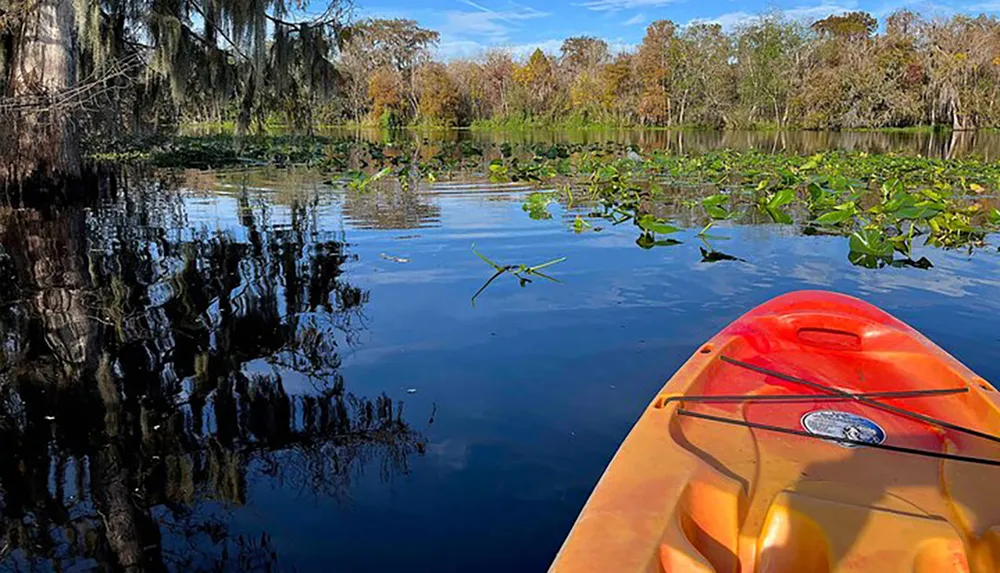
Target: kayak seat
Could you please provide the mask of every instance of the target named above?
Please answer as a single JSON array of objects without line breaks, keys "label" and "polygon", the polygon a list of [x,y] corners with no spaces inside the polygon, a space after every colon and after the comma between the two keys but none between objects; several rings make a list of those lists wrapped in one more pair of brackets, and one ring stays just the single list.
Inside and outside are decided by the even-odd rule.
[{"label": "kayak seat", "polygon": [[[965,573],[970,571],[963,540],[948,522],[936,517],[826,500],[791,492],[784,492],[777,497],[769,510],[757,544],[758,548],[757,572],[807,572],[820,573],[881,570],[887,573],[925,573],[944,572]],[[852,531],[844,524],[857,524],[858,530]]]},{"label": "kayak seat", "polygon": [[[739,532],[746,515],[747,499],[740,482],[725,477],[704,466],[686,486],[679,500],[675,517],[677,526],[672,533],[683,535],[684,541],[707,561],[711,568],[706,570],[718,573],[736,573],[739,569],[739,561],[737,556]],[[664,543],[661,547],[661,561],[665,560],[664,569],[684,570],[670,549],[670,543]]]}]

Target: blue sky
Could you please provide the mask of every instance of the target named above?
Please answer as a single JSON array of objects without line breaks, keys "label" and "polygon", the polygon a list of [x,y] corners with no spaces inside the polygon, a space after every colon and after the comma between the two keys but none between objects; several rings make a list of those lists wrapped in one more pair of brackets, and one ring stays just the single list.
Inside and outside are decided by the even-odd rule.
[{"label": "blue sky", "polygon": [[828,15],[853,10],[865,10],[880,18],[900,8],[906,8],[928,17],[948,16],[956,12],[993,14],[1000,10],[1000,0],[966,3],[937,0],[815,0],[812,4],[807,0],[757,0],[740,2],[731,0],[368,0],[358,0],[355,17],[409,18],[441,33],[439,55],[443,58],[474,56],[493,46],[507,47],[521,56],[539,46],[546,52],[556,53],[563,38],[576,35],[601,36],[617,49],[627,49],[641,41],[646,25],[653,20],[669,19],[681,24],[702,20],[719,22],[727,29],[760,13],[777,8],[791,17],[810,22]]}]

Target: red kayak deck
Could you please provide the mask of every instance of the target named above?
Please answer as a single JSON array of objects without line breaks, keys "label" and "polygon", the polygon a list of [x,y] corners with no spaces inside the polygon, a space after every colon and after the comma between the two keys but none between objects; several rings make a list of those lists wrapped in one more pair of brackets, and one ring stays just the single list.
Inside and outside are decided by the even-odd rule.
[{"label": "red kayak deck", "polygon": [[554,571],[978,571],[1000,571],[1000,496],[994,492],[1000,473],[1000,397],[989,384],[907,325],[861,300],[826,292],[804,291],[781,296],[747,313],[700,348],[654,399],[620,449],[584,509],[553,566]]}]

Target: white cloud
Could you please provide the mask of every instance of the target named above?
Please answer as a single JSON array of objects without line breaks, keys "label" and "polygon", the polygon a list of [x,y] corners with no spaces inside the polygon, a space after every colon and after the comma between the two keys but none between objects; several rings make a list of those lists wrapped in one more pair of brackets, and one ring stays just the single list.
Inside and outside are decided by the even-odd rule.
[{"label": "white cloud", "polygon": [[857,6],[857,2],[850,2],[845,4],[833,4],[825,3],[815,6],[801,6],[782,11],[783,15],[790,19],[808,23],[821,19],[833,14],[839,14],[855,10]]},{"label": "white cloud", "polygon": [[528,58],[535,49],[540,49],[546,54],[552,56],[559,55],[563,40],[559,39],[549,39],[544,41],[526,43],[507,46],[505,48],[516,58],[520,58],[524,59]]},{"label": "white cloud", "polygon": [[[826,1],[816,5],[803,5],[781,10],[780,14],[789,19],[801,22],[807,25],[831,15],[860,10],[857,0],[845,0],[837,3]],[[868,12],[880,19],[900,9],[906,8],[915,11],[925,17],[953,15],[957,11],[947,6],[923,0],[900,0],[883,4],[879,9]],[[700,23],[712,23],[721,25],[725,31],[731,31],[759,17],[763,14],[743,11],[734,11],[714,17],[693,19],[687,24]],[[1000,0],[987,0],[980,3],[964,7],[960,11],[966,13],[991,12],[1000,12]]]},{"label": "white cloud", "polygon": [[609,12],[616,12],[621,10],[648,7],[658,7],[681,1],[679,0],[588,0],[577,5],[594,11]]},{"label": "white cloud", "polygon": [[[562,39],[550,39],[537,42],[530,42],[500,47],[507,50],[516,58],[527,59],[536,48],[540,49],[546,54],[550,56],[557,56],[561,54]],[[634,43],[628,43],[621,39],[610,39],[604,38],[608,44],[609,50],[612,54],[634,51],[638,45]]]},{"label": "white cloud", "polygon": [[695,24],[717,24],[721,26],[725,32],[729,32],[750,21],[759,16],[743,11],[729,12],[713,18],[697,18],[688,22],[688,25]]},{"label": "white cloud", "polygon": [[443,12],[444,21],[438,30],[444,35],[460,37],[485,37],[495,41],[502,41],[509,37],[511,31],[519,28],[521,23],[526,21],[545,17],[550,14],[532,8],[512,3],[502,10],[495,10],[473,1],[467,0],[459,0],[464,4],[475,9],[471,11],[451,10]]},{"label": "white cloud", "polygon": [[563,39],[548,39],[539,41],[513,44],[504,42],[496,43],[485,43],[469,40],[441,41],[437,50],[437,56],[445,60],[473,58],[484,54],[490,49],[499,49],[509,52],[514,59],[526,60],[535,49],[540,49],[549,56],[555,56],[559,55]]},{"label": "white cloud", "polygon": [[537,45],[547,52],[557,52],[562,42],[557,40],[546,40],[530,44],[512,45],[512,36],[526,22],[547,17],[550,14],[528,6],[509,1],[503,8],[491,8],[483,3],[489,0],[457,0],[474,10],[449,10],[438,13],[444,20],[437,28],[442,35],[437,51],[438,56],[446,60],[475,57],[494,47],[504,48],[519,56],[523,52],[530,53]]},{"label": "white cloud", "polygon": [[621,38],[609,39],[611,38],[604,38],[608,44],[610,54],[616,54],[629,52],[633,52],[638,49],[638,44],[631,42],[627,42]]},{"label": "white cloud", "polygon": [[646,22],[646,18],[644,14],[639,13],[621,23],[625,26],[632,26],[644,24]]},{"label": "white cloud", "polygon": [[[881,19],[899,10],[905,9],[916,13],[925,18],[930,19],[937,17],[950,17],[959,12],[972,13],[1000,11],[1000,2],[994,1],[989,1],[958,8],[935,3],[927,0],[891,0],[882,4],[880,8],[871,12],[875,16]],[[991,10],[989,6],[995,7]]]},{"label": "white cloud", "polygon": [[[786,18],[808,24],[833,14],[840,14],[858,9],[856,1],[850,1],[843,4],[824,3],[814,6],[799,6],[779,11]],[[751,13],[743,11],[735,11],[709,18],[698,18],[691,20],[688,24],[704,23],[709,24],[719,24],[726,32],[731,31],[760,17],[762,13]]]},{"label": "white cloud", "polygon": [[448,61],[449,60],[474,58],[486,52],[489,46],[483,44],[472,40],[444,40],[438,43],[436,54],[438,58]]}]

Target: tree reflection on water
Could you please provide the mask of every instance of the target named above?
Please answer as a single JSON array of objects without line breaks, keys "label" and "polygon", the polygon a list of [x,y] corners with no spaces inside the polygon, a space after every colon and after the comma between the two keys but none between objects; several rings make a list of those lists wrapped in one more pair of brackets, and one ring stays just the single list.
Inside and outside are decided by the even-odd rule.
[{"label": "tree reflection on water", "polygon": [[[279,555],[267,531],[250,534],[229,531],[232,509],[247,503],[252,484],[265,480],[321,496],[344,499],[353,480],[364,470],[376,466],[385,480],[407,471],[410,456],[423,450],[422,437],[403,420],[401,405],[384,395],[371,398],[350,394],[339,372],[341,351],[364,327],[363,309],[369,294],[345,281],[342,266],[353,258],[342,237],[320,228],[313,199],[290,204],[290,225],[269,225],[271,205],[256,203],[245,193],[238,197],[238,216],[229,229],[189,226],[183,195],[165,180],[125,190],[105,180],[83,205],[0,207],[0,538],[2,569],[62,569],[77,566],[130,570],[237,570],[278,568]],[[306,380],[310,391],[289,391],[286,387],[293,378],[297,389]]]}]

